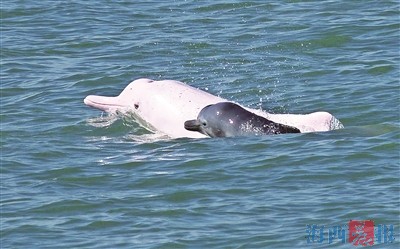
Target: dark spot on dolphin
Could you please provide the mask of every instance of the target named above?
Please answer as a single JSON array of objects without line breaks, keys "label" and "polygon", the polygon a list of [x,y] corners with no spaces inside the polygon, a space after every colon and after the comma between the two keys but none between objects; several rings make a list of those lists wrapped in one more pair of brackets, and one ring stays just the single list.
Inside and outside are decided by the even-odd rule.
[{"label": "dark spot on dolphin", "polygon": [[139,104],[134,104],[134,108],[137,109],[139,108]]}]

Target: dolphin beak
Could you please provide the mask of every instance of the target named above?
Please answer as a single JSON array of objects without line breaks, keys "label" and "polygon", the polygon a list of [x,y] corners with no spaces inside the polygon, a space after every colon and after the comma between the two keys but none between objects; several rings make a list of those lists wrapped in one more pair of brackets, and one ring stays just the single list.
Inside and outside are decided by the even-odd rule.
[{"label": "dolphin beak", "polygon": [[119,102],[117,97],[109,97],[93,95],[89,95],[84,99],[84,103],[89,106],[103,111],[113,113],[111,112],[116,112],[116,111],[125,107],[120,103]]},{"label": "dolphin beak", "polygon": [[184,126],[185,129],[191,131],[196,131],[200,132],[201,123],[197,120],[187,120],[189,121],[185,121]]}]

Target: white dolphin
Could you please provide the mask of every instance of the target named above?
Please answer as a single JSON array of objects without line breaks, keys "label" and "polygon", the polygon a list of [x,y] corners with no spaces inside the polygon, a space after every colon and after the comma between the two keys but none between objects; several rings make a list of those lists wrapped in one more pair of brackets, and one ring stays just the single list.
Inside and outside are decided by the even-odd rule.
[{"label": "white dolphin", "polygon": [[[138,123],[147,129],[153,132],[160,132],[172,138],[188,137],[191,138],[201,138],[206,136],[198,132],[189,131],[184,128],[184,121],[195,119],[201,110],[207,105],[229,101],[220,97],[211,94],[178,81],[170,80],[155,81],[150,79],[143,78],[132,81],[120,94],[119,96],[113,97],[90,95],[84,99],[84,103],[89,106],[99,109],[108,113],[120,113],[125,114],[130,113]],[[274,122],[280,123],[298,128],[302,132],[311,132],[326,131],[343,128],[339,120],[329,113],[325,112],[316,112],[308,114],[272,114],[259,110],[243,107],[256,114],[264,117]]]}]

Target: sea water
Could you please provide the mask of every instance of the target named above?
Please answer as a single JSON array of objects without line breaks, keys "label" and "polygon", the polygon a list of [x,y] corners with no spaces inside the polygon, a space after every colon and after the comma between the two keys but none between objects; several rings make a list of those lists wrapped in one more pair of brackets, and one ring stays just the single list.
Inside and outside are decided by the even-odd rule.
[{"label": "sea water", "polygon": [[[353,249],[356,242],[367,243],[372,231],[373,243],[388,248],[399,248],[400,172],[399,124],[400,118],[399,50],[400,46],[399,1],[223,1],[43,1],[1,1],[1,248],[322,248],[336,246]],[[174,79],[253,108],[260,108],[273,113],[308,113],[318,111],[328,111],[344,123],[344,129],[327,132],[271,136],[204,139],[169,139],[151,134],[128,117],[110,117],[83,104],[83,99],[90,94],[116,96],[132,80],[145,77],[157,80]],[[361,222],[361,237],[350,241],[353,221]]]}]

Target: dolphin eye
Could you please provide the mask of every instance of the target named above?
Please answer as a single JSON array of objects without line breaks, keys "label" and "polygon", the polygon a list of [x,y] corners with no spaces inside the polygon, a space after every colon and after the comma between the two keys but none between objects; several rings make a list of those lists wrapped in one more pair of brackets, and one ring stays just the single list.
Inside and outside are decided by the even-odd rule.
[{"label": "dolphin eye", "polygon": [[139,104],[136,104],[135,102],[134,107],[136,109],[138,109],[139,108]]},{"label": "dolphin eye", "polygon": [[202,123],[203,126],[207,126],[207,124],[204,120]]}]

